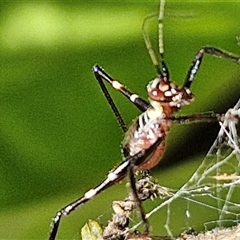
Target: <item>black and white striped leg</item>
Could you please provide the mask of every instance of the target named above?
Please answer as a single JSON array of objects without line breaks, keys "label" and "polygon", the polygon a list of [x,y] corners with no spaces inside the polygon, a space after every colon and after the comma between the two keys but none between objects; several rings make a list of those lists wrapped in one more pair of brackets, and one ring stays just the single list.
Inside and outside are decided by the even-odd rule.
[{"label": "black and white striped leg", "polygon": [[49,240],[54,240],[56,237],[60,221],[62,217],[68,215],[82,205],[90,200],[96,195],[100,193],[105,189],[118,182],[123,178],[126,176],[129,167],[132,160],[132,158],[129,158],[122,162],[114,171],[110,172],[105,180],[95,188],[91,189],[85,193],[82,197],[69,204],[56,213],[56,215],[52,220],[50,232]]},{"label": "black and white striped leg", "polygon": [[198,71],[202,61],[204,54],[208,54],[212,55],[216,57],[227,59],[235,63],[240,64],[240,57],[214,47],[209,46],[205,46],[199,50],[195,56],[193,61],[192,62],[189,70],[185,79],[184,85],[182,86],[189,88],[190,88],[192,81],[193,83],[194,78]]},{"label": "black and white striped leg", "polygon": [[[120,92],[140,110],[143,112],[146,111],[149,106],[149,103],[140,97],[136,94],[132,92],[121,84],[121,83],[115,80],[103,70],[100,66],[94,64],[93,71],[97,80],[103,80],[109,83],[112,87]],[[104,89],[100,83],[100,86],[106,97],[108,100],[108,98]],[[109,93],[108,94],[110,97]]]},{"label": "black and white striped leg", "polygon": [[[49,240],[54,240],[56,237],[58,230],[59,225],[62,217],[68,215],[75,210],[85,203],[92,199],[93,197],[109,187],[123,179],[127,174],[130,168],[130,180],[131,184],[133,187],[133,189],[135,185],[135,193],[136,195],[136,191],[135,180],[133,174],[133,167],[135,170],[135,168],[143,163],[152,152],[152,148],[154,148],[159,144],[159,140],[156,143],[151,146],[151,148],[144,150],[133,156],[127,158],[118,166],[112,171],[110,172],[105,180],[95,188],[91,189],[84,194],[84,196],[83,196],[71,203],[66,206],[56,213],[55,217],[52,220],[50,231],[50,233]],[[141,210],[141,215],[143,219],[144,224],[146,225],[145,215],[143,210]]]},{"label": "black and white striped leg", "polygon": [[108,79],[112,82],[109,83],[113,82],[111,77],[104,72],[103,71],[99,66],[95,65],[93,68],[94,73],[95,77],[97,80],[102,91],[116,118],[120,126],[124,133],[125,132],[127,131],[127,126],[119,110],[113,100],[104,83],[102,79]]}]

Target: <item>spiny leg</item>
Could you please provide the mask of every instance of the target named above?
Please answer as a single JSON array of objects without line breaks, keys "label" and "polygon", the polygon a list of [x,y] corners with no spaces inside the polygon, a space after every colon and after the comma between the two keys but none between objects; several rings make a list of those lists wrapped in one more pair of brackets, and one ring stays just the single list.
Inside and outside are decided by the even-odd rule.
[{"label": "spiny leg", "polygon": [[[143,163],[152,153],[159,144],[161,140],[162,139],[159,139],[149,148],[140,152],[133,156],[131,156],[127,158],[118,166],[112,171],[108,174],[107,178],[95,188],[91,189],[84,194],[84,196],[83,196],[71,203],[66,206],[56,213],[55,217],[52,220],[50,232],[49,240],[54,240],[56,237],[58,230],[59,225],[62,217],[68,215],[75,210],[85,203],[92,199],[93,197],[114,184],[118,182],[124,178],[128,172],[130,165],[135,166],[134,169],[135,168]],[[145,217],[144,215],[143,220]]]},{"label": "spiny leg", "polygon": [[115,104],[106,87],[103,81],[103,80],[109,83],[115,89],[119,91],[129,100],[140,110],[143,112],[144,111],[149,107],[149,103],[137,95],[126,88],[119,82],[115,80],[103,70],[100,66],[96,65],[94,65],[93,70],[95,76],[98,81],[101,88],[109,104],[112,109],[117,120],[119,124],[125,133],[127,129],[126,125],[118,109]]},{"label": "spiny leg", "polygon": [[183,116],[174,116],[165,118],[163,121],[165,120],[171,123],[179,124],[201,122],[210,122],[223,121],[225,117],[225,114],[220,114],[212,112],[206,112],[202,113],[194,114]]},{"label": "spiny leg", "polygon": [[143,208],[142,202],[139,198],[136,186],[136,183],[134,173],[133,171],[134,165],[131,163],[129,167],[128,172],[131,188],[134,200],[136,201],[136,205],[139,211],[141,218],[143,222],[144,228],[144,234],[148,234],[149,232],[149,224],[147,218],[146,220],[145,212]]},{"label": "spiny leg", "polygon": [[232,54],[217,48],[209,46],[205,46],[199,50],[195,56],[193,61],[192,62],[189,70],[185,79],[185,81],[183,87],[190,88],[192,81],[193,83],[194,78],[198,71],[202,61],[204,54],[208,54],[212,55],[216,57],[227,59],[235,63],[240,64],[240,56],[236,56]]}]

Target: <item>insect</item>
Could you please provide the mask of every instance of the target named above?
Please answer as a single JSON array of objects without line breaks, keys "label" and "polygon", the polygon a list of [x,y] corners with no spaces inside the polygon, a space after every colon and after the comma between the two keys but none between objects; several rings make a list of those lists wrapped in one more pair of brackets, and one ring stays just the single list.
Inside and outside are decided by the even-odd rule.
[{"label": "insect", "polygon": [[[135,199],[144,225],[146,234],[148,233],[148,222],[146,218],[136,190],[134,174],[137,170],[147,171],[155,166],[161,159],[164,153],[166,136],[170,128],[173,123],[179,123],[205,121],[221,120],[224,115],[210,113],[195,114],[187,116],[176,116],[173,114],[186,105],[188,105],[195,99],[190,89],[192,83],[198,71],[205,53],[213,56],[227,59],[235,63],[240,64],[240,57],[214,47],[208,46],[200,48],[194,57],[182,86],[179,86],[171,82],[167,65],[164,59],[163,30],[164,0],[161,0],[158,18],[158,28],[159,50],[158,54],[159,60],[154,52],[147,30],[147,24],[151,17],[147,17],[143,24],[143,37],[151,59],[158,75],[147,84],[148,102],[128,89],[123,85],[112,77],[99,66],[95,65],[93,68],[93,72],[117,120],[125,134],[122,144],[123,161],[108,174],[104,181],[94,188],[89,190],[81,197],[59,210],[52,220],[49,239],[54,240],[57,234],[60,222],[62,217],[71,213],[98,194],[112,185],[118,182],[128,174],[133,194]],[[128,128],[127,127],[118,109],[114,103],[106,87],[104,82],[108,83],[115,89],[121,93],[142,112]]]}]

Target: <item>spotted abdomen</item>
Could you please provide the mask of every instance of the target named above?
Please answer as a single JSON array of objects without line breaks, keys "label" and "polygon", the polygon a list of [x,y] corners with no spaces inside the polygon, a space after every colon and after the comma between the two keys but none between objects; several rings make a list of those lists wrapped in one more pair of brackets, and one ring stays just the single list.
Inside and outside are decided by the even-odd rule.
[{"label": "spotted abdomen", "polygon": [[152,147],[157,140],[160,143],[152,149],[152,153],[140,164],[136,167],[140,170],[146,170],[150,169],[156,165],[161,159],[164,152],[165,146],[165,140],[166,134],[169,129],[169,123],[165,119],[160,117],[155,119],[150,119],[147,111],[139,116],[130,127],[126,133],[123,142],[123,153],[125,157],[133,156],[144,150],[148,149]]}]

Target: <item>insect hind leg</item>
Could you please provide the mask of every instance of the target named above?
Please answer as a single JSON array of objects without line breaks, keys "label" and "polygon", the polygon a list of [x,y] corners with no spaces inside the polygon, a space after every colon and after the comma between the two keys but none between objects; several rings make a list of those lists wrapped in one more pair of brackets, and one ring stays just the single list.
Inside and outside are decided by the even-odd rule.
[{"label": "insect hind leg", "polygon": [[[133,166],[135,166],[141,164],[152,151],[151,149],[147,149],[147,150],[142,151],[133,156],[131,156],[127,158],[121,163],[112,171],[108,174],[107,178],[96,187],[88,191],[81,197],[64,207],[56,213],[55,217],[52,220],[51,226],[50,227],[50,231],[49,240],[54,240],[56,237],[61,219],[64,216],[68,215],[75,210],[80,207],[85,203],[92,199],[95,196],[100,193],[104,190],[111,186],[120,181],[129,173],[130,173],[130,182],[134,189],[135,184],[135,180],[133,174]],[[144,221],[145,215],[143,218],[144,225],[146,221]],[[159,142],[157,142],[153,145],[154,148],[157,143]],[[140,201],[139,199],[137,203],[141,204]],[[144,215],[144,211],[142,211],[143,213]],[[136,189],[135,192],[136,194]]]},{"label": "insect hind leg", "polygon": [[128,170],[128,173],[131,187],[132,191],[133,197],[136,202],[137,209],[139,210],[140,216],[142,220],[144,228],[144,234],[148,235],[149,231],[149,223],[146,217],[145,212],[143,207],[142,202],[139,197],[138,194],[137,188],[136,187],[136,183],[133,170],[134,165],[132,164],[131,164]]},{"label": "insect hind leg", "polygon": [[115,183],[118,182],[126,176],[128,168],[133,158],[128,158],[119,165],[114,171],[110,172],[105,180],[96,187],[86,192],[83,196],[71,203],[66,206],[57,212],[55,216],[52,221],[50,228],[50,233],[49,240],[54,240],[56,237],[58,230],[59,225],[62,217],[68,215],[75,210],[85,203],[92,199],[95,196],[100,193],[107,188],[111,186]]}]

